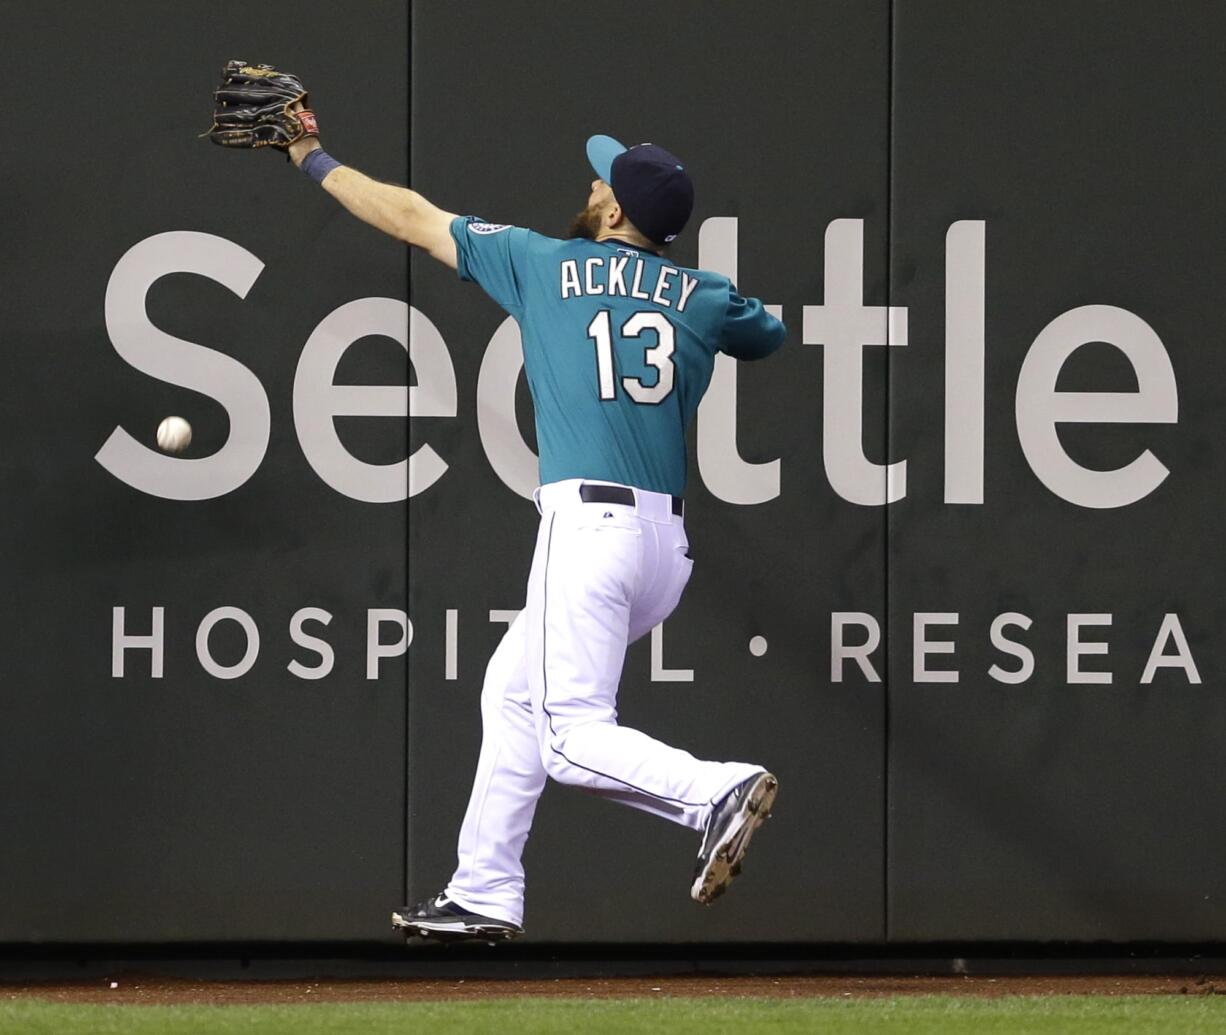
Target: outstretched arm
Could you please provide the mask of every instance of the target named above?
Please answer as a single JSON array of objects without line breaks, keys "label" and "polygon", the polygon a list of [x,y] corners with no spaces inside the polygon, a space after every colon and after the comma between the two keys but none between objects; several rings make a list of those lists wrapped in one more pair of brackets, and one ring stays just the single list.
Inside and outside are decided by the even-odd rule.
[{"label": "outstretched arm", "polygon": [[[348,166],[341,165],[329,171],[322,181],[323,187],[353,215],[383,232],[427,251],[432,257],[454,269],[457,265],[456,247],[449,228],[456,214],[445,212],[411,189],[377,181]],[[307,155],[321,147],[316,137],[306,137],[289,146],[289,156],[296,166],[301,166]]]},{"label": "outstretched arm", "polygon": [[457,251],[449,230],[454,215],[444,212],[410,189],[376,181],[353,169],[339,164],[320,148],[316,116],[307,107],[308,92],[298,77],[270,65],[231,60],[223,68],[220,86],[214,93],[215,106],[213,125],[207,135],[216,144],[231,148],[254,149],[269,147],[288,152],[294,164],[304,169],[355,216],[392,236],[423,249],[453,269],[457,267]]}]

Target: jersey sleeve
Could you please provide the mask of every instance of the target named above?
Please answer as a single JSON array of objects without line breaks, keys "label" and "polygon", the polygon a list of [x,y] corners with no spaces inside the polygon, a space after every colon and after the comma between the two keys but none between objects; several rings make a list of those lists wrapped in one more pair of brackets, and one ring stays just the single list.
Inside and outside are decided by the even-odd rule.
[{"label": "jersey sleeve", "polygon": [[720,350],[737,359],[744,360],[754,360],[766,357],[782,346],[786,336],[786,328],[781,321],[769,313],[759,299],[742,297],[734,287],[730,286],[728,306],[719,346]]},{"label": "jersey sleeve", "polygon": [[474,216],[458,216],[451,223],[450,231],[457,248],[457,274],[461,280],[478,283],[493,300],[515,315],[523,306],[520,275],[525,259],[528,230],[507,225],[487,223]]}]

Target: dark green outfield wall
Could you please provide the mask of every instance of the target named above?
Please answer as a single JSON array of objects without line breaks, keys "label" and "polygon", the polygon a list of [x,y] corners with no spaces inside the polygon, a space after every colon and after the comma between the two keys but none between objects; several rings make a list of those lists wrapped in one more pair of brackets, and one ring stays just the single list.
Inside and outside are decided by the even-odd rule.
[{"label": "dark green outfield wall", "polygon": [[[770,364],[720,369],[695,428],[686,523],[698,563],[686,598],[659,635],[632,648],[621,695],[621,719],[704,756],[762,759],[781,776],[783,795],[737,891],[708,911],[686,898],[695,840],[681,829],[550,786],[527,851],[529,936],[542,941],[902,943],[941,940],[1219,940],[1226,936],[1223,656],[1219,526],[1222,233],[1223,11],[1215,4],[971,2],[632,2],[591,8],[523,0],[301,5],[291,19],[234,5],[5,3],[6,198],[0,325],[6,366],[0,533],[10,589],[0,607],[0,942],[366,941],[389,938],[388,910],[444,884],[478,749],[481,669],[524,592],[534,527],[531,413],[512,324],[479,290],[351,219],[276,156],[226,153],[203,142],[212,85],[225,58],[271,61],[304,77],[331,153],[379,178],[410,183],[444,208],[560,234],[587,196],[586,136],[656,141],[685,156],[698,186],[697,211],[674,257],[733,275],[743,291],[782,308],[790,343]],[[149,452],[156,423],[174,412],[193,422],[191,461]]]}]

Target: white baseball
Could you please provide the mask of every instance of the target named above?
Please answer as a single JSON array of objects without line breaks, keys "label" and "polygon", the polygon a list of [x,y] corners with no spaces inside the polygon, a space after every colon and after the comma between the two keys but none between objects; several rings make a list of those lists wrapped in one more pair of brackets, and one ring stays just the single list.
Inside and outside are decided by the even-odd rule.
[{"label": "white baseball", "polygon": [[188,447],[192,438],[192,430],[190,424],[183,418],[176,416],[171,416],[164,419],[158,427],[156,437],[158,447],[165,452],[179,454]]}]

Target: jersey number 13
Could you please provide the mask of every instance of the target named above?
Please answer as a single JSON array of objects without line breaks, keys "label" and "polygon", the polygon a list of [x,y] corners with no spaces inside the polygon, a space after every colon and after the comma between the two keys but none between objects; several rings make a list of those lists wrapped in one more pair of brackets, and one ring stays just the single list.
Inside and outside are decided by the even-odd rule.
[{"label": "jersey number 13", "polygon": [[[663,313],[650,310],[641,310],[631,315],[622,325],[618,332],[622,338],[637,338],[646,331],[655,333],[656,344],[646,347],[644,357],[647,364],[657,369],[658,376],[654,385],[646,386],[639,378],[625,376],[621,379],[624,389],[636,403],[655,405],[663,401],[673,390],[675,369],[672,358],[675,348],[675,328]],[[587,328],[588,337],[595,342],[600,396],[604,402],[616,399],[616,388],[610,311],[606,309],[598,312]]]}]

